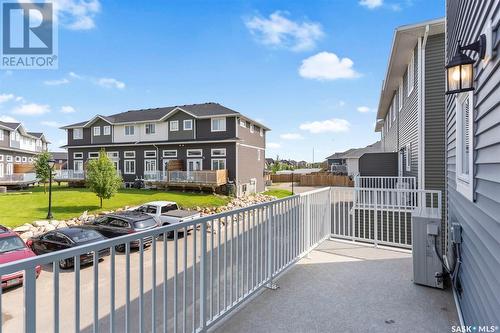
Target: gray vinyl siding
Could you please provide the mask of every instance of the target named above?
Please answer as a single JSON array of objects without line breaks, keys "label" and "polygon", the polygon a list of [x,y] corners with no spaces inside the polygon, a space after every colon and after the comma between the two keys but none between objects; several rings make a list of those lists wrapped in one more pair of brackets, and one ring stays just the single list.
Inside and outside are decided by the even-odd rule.
[{"label": "gray vinyl siding", "polygon": [[67,141],[69,146],[78,145],[87,145],[91,144],[92,139],[91,136],[91,128],[82,128],[83,130],[83,138],[81,139],[74,140],[73,137],[73,130],[72,128],[67,130]]},{"label": "gray vinyl siding", "polygon": [[10,132],[6,130],[0,129],[3,133],[3,140],[0,140],[0,147],[9,147],[10,145]]},{"label": "gray vinyl siding", "polygon": [[260,150],[260,161],[258,158],[259,156],[258,149],[251,147],[247,147],[239,144],[237,147],[237,160],[238,158],[237,166],[238,174],[237,185],[248,184],[252,178],[256,179],[257,192],[261,192],[265,190],[264,174],[265,162],[265,150]]},{"label": "gray vinyl siding", "polygon": [[[97,144],[112,143],[113,139],[113,126],[111,125],[107,122],[101,119],[97,119],[95,122],[90,125],[91,134],[92,138],[92,143]],[[104,135],[104,127],[106,126],[110,126],[110,134],[108,135]],[[94,136],[94,127],[99,127],[100,129],[100,135],[98,136]]]},{"label": "gray vinyl siding", "polygon": [[360,176],[366,176],[389,177],[398,176],[398,152],[386,152],[384,153],[366,153],[362,155],[359,159],[359,170]]},{"label": "gray vinyl siding", "polygon": [[[191,116],[182,111],[178,111],[166,120],[168,123],[168,136],[169,140],[191,140],[195,139],[194,133],[195,125],[195,119]],[[178,121],[179,125],[179,131],[170,131],[170,121]],[[192,130],[185,130],[183,120],[192,120]]]},{"label": "gray vinyl siding", "polygon": [[[470,325],[500,325],[500,319],[500,158],[500,73],[498,69],[500,62],[497,54],[484,66],[479,62],[475,67],[475,74],[473,107],[473,148],[474,201],[470,201],[456,190],[456,149],[455,94],[446,97],[447,139],[446,159],[447,163],[448,218],[449,223],[458,222],[462,227],[462,263],[459,276],[463,291],[459,298],[465,324]],[[499,15],[500,3],[494,0],[473,1],[457,0],[447,2],[447,40],[446,57],[448,62],[453,55],[460,39],[463,45],[476,41],[488,20],[494,15]],[[495,44],[493,52],[498,54],[498,43]]]},{"label": "gray vinyl siding", "polygon": [[197,119],[196,124],[195,122],[196,128],[196,138],[201,140],[204,139],[230,139],[236,137],[236,117],[226,117],[226,131],[216,132],[211,132],[211,119],[209,118],[201,119]]}]

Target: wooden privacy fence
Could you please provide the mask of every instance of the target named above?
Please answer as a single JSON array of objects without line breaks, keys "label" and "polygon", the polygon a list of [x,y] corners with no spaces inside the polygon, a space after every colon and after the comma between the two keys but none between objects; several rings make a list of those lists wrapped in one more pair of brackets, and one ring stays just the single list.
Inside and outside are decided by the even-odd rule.
[{"label": "wooden privacy fence", "polygon": [[[329,173],[315,173],[306,175],[293,174],[293,182],[299,182],[300,186],[335,186],[350,187],[354,186],[354,182],[347,176],[341,175],[336,175]],[[272,174],[271,177],[272,182],[278,183],[281,182],[292,182],[292,174],[282,174],[278,175]]]}]

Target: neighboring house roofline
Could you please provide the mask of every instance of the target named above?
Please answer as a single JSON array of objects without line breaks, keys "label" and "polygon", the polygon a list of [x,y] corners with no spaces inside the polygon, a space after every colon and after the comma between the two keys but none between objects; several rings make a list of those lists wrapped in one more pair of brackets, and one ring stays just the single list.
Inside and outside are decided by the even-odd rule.
[{"label": "neighboring house roofline", "polygon": [[[384,119],[390,106],[394,93],[398,89],[401,79],[404,75],[409,60],[414,49],[418,42],[418,38],[423,37],[428,27],[428,36],[445,33],[445,18],[439,18],[410,25],[406,25],[396,28],[394,34],[386,74],[384,79],[382,85],[377,114],[377,119]],[[375,128],[376,133],[381,130],[381,124],[377,121]]]}]

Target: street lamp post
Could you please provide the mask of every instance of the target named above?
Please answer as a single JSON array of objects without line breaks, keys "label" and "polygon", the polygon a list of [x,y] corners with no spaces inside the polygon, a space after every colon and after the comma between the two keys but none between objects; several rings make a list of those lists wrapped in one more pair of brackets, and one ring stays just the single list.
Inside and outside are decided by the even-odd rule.
[{"label": "street lamp post", "polygon": [[52,210],[52,175],[55,162],[53,159],[51,159],[46,163],[48,163],[49,169],[50,170],[49,175],[49,203],[48,208],[47,219],[49,220],[53,219]]}]

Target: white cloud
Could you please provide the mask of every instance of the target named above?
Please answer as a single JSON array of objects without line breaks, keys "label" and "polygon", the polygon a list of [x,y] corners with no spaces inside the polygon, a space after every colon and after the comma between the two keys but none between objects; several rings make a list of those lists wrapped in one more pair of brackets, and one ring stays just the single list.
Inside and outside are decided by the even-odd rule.
[{"label": "white cloud", "polygon": [[301,134],[297,133],[285,133],[280,135],[280,138],[286,140],[299,140],[303,139],[303,136]]},{"label": "white cloud", "polygon": [[16,97],[12,94],[0,94],[0,103],[4,103],[9,101],[15,98]]},{"label": "white cloud", "polygon": [[14,114],[31,116],[29,115],[41,115],[50,112],[50,108],[49,105],[45,105],[33,103],[29,103],[27,104],[23,104],[15,108],[12,112]]},{"label": "white cloud", "polygon": [[367,106],[359,106],[357,109],[358,112],[365,113],[370,112],[373,110]]},{"label": "white cloud", "polygon": [[99,78],[98,80],[97,78],[96,84],[103,87],[108,88],[124,89],[125,87],[125,83],[121,81],[117,80],[113,78]]},{"label": "white cloud", "polygon": [[74,72],[69,72],[68,75],[73,78],[78,79],[82,79],[82,76],[79,75]]},{"label": "white cloud", "polygon": [[62,126],[61,124],[55,121],[42,121],[41,124],[45,126],[57,128]]},{"label": "white cloud", "polygon": [[101,9],[101,5],[99,0],[53,0],[55,10],[58,14],[58,18],[61,25],[67,29],[76,30],[87,30],[95,28],[95,15],[99,13]]},{"label": "white cloud", "polygon": [[0,115],[0,121],[7,122],[19,122],[18,120],[10,116],[4,115]]},{"label": "white cloud", "polygon": [[310,79],[323,80],[349,79],[358,77],[361,75],[353,69],[353,61],[348,58],[344,58],[340,59],[336,54],[328,52],[321,52],[303,60],[299,72],[300,76]]},{"label": "white cloud", "polygon": [[76,110],[71,106],[62,106],[60,110],[60,112],[65,113],[74,113]]},{"label": "white cloud", "polygon": [[281,148],[281,144],[279,143],[269,142],[265,145],[269,148],[272,149],[277,149]]},{"label": "white cloud", "polygon": [[360,5],[365,7],[369,9],[374,9],[383,5],[383,0],[362,0],[358,2]]},{"label": "white cloud", "polygon": [[276,11],[266,18],[255,16],[245,22],[246,26],[259,42],[265,45],[288,48],[294,51],[301,51],[313,49],[320,38],[323,37],[324,33],[320,24],[313,22],[295,22],[285,17],[282,12]]},{"label": "white cloud", "polygon": [[67,84],[71,82],[66,78],[61,78],[63,79],[51,80],[47,80],[43,82],[46,85],[54,86]]},{"label": "white cloud", "polygon": [[350,127],[350,123],[344,119],[340,119],[334,118],[329,120],[309,122],[301,124],[299,128],[302,130],[308,131],[311,133],[315,134],[328,132],[332,132],[336,133],[341,132],[345,132],[349,131]]}]

